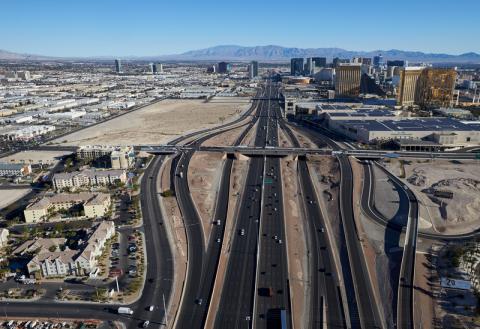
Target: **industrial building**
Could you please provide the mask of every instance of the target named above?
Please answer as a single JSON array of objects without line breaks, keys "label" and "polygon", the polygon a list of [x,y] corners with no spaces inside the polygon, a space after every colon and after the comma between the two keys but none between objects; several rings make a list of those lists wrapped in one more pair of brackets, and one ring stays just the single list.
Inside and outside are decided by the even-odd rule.
[{"label": "industrial building", "polygon": [[28,141],[51,132],[55,131],[55,126],[49,125],[32,125],[30,126],[7,126],[0,128],[0,136],[8,140],[13,141]]}]

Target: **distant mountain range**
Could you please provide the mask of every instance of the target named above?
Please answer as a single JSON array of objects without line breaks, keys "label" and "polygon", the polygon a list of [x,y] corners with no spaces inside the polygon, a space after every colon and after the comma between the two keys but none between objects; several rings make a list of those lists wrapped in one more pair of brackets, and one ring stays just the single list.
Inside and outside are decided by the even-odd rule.
[{"label": "distant mountain range", "polygon": [[190,51],[174,56],[166,56],[164,57],[188,60],[252,60],[275,61],[284,61],[289,60],[294,57],[325,57],[330,60],[335,57],[344,58],[350,58],[358,56],[365,57],[370,57],[380,54],[386,59],[402,59],[414,62],[437,62],[480,63],[480,55],[472,52],[459,55],[428,53],[413,51],[405,51],[393,49],[389,50],[361,51],[351,51],[339,48],[291,48],[272,45],[264,46],[247,47],[231,45],[226,45],[197,50]]},{"label": "distant mountain range", "polygon": [[[189,61],[218,61],[222,60],[237,61],[244,61],[251,60],[284,62],[289,60],[294,57],[326,57],[330,60],[335,57],[344,58],[350,58],[358,56],[363,57],[371,57],[380,54],[386,59],[403,59],[412,62],[457,63],[480,63],[480,54],[472,52],[457,55],[453,55],[441,53],[427,53],[415,51],[391,50],[359,51],[351,51],[339,48],[295,48],[272,45],[248,47],[233,45],[222,45],[198,50],[194,50],[179,54],[155,56],[121,57],[119,58],[134,60],[166,60]],[[0,50],[0,60],[60,60],[60,57],[53,57],[25,54],[21,54]],[[111,59],[116,58],[113,56],[104,56],[97,59]],[[79,58],[62,58],[65,59],[81,59]],[[88,59],[95,59],[95,57],[88,57]]]}]

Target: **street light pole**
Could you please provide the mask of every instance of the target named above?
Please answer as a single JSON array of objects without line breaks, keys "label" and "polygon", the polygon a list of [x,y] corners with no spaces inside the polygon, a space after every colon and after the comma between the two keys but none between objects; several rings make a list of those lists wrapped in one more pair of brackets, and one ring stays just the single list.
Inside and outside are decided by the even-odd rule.
[{"label": "street light pole", "polygon": [[165,296],[166,295],[162,294],[163,298],[163,304],[164,308],[165,320],[166,327],[168,327],[168,318],[166,304],[165,300]]}]

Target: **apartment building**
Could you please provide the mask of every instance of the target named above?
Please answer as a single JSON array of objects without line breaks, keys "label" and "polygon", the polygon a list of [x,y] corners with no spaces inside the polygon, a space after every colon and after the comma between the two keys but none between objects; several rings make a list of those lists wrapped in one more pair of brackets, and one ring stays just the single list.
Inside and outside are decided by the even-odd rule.
[{"label": "apartment building", "polygon": [[32,166],[23,164],[7,163],[1,163],[0,161],[0,176],[7,177],[19,177],[27,175],[31,173],[31,167]]},{"label": "apartment building", "polygon": [[59,173],[54,175],[52,180],[54,188],[58,190],[58,189],[76,187],[105,185],[114,184],[118,181],[125,183],[127,179],[126,170],[106,170],[86,169],[79,172],[65,173]]},{"label": "apartment building", "polygon": [[85,218],[95,218],[105,216],[109,209],[111,204],[111,199],[109,194],[101,193],[80,192],[75,194],[60,193],[50,197],[45,197],[28,205],[24,211],[24,215],[26,223],[34,223],[42,220],[47,219],[50,211],[58,211],[62,209],[67,210],[75,206],[80,205],[83,207]]},{"label": "apartment building", "polygon": [[121,147],[117,146],[97,145],[88,145],[82,147],[78,149],[77,154],[77,158],[82,159],[88,159],[92,160],[104,158],[109,160],[112,169],[127,169],[131,167],[134,163],[135,159],[135,154],[134,150],[132,146]]},{"label": "apartment building", "polygon": [[106,243],[115,233],[115,227],[113,221],[105,221],[97,225],[80,251],[67,249],[63,251],[57,251],[53,252],[47,251],[41,251],[31,259],[27,266],[29,273],[40,272],[43,277],[60,277],[70,275],[87,275],[95,271],[97,266],[97,258],[102,252]]}]

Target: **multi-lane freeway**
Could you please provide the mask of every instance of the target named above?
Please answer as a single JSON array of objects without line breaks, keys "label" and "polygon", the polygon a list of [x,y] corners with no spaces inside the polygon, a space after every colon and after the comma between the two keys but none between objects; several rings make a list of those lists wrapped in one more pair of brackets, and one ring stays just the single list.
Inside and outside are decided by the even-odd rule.
[{"label": "multi-lane freeway", "polygon": [[[354,157],[375,160],[389,154],[385,151],[359,150],[336,139],[330,132],[317,129],[313,133],[320,142],[320,147],[310,148],[301,147],[291,125],[283,118],[278,97],[278,86],[268,81],[257,94],[250,109],[239,118],[226,124],[180,137],[166,145],[141,147],[145,151],[156,154],[145,172],[141,185],[141,201],[144,224],[141,229],[145,235],[147,261],[145,287],[138,300],[128,306],[135,310],[132,315],[118,315],[115,311],[118,305],[59,303],[45,300],[29,303],[10,302],[2,304],[4,312],[12,316],[53,316],[89,319],[118,320],[131,329],[148,320],[153,326],[167,325],[166,311],[174,315],[168,319],[168,327],[181,328],[204,328],[208,313],[214,311],[213,326],[219,328],[292,328],[294,321],[291,312],[290,284],[282,185],[281,156],[298,155],[297,171],[309,258],[309,280],[310,288],[304,325],[309,328],[386,328],[386,323],[380,310],[358,232],[353,203],[353,174],[349,158]],[[229,189],[233,158],[227,156],[223,165],[210,236],[205,236],[188,184],[188,168],[193,155],[200,151],[211,151],[246,154],[251,157],[239,208],[233,219],[231,241],[225,241],[229,203]],[[361,203],[363,211],[377,222],[405,232],[405,244],[399,276],[396,325],[400,328],[414,328],[413,288],[418,220],[418,206],[414,194],[396,178],[387,172],[406,202],[401,208],[408,220],[406,229],[397,223],[395,227],[375,209],[372,197],[374,188],[371,162],[367,161]],[[178,310],[169,310],[174,287],[180,279],[174,274],[176,250],[172,248],[169,221],[163,218],[160,205],[158,186],[160,171],[169,154],[173,154],[171,180],[181,212],[187,240],[187,272],[182,287],[181,299]],[[338,203],[341,221],[338,244],[340,250],[334,250],[330,234],[306,160],[306,154],[333,155],[337,157],[341,172],[340,193]],[[222,247],[228,250],[225,277],[219,295],[218,311],[210,309]],[[202,146],[206,140],[239,126],[244,128],[231,147]],[[397,152],[404,157],[471,159],[476,155],[466,152]],[[278,148],[278,130],[283,130],[292,144],[289,148]],[[240,145],[247,134],[255,128],[254,146]],[[441,237],[419,233],[428,238]],[[155,306],[155,313],[148,310],[151,305]]]}]

